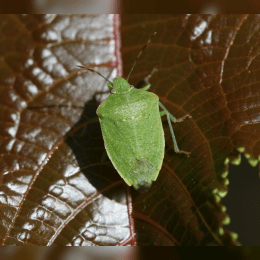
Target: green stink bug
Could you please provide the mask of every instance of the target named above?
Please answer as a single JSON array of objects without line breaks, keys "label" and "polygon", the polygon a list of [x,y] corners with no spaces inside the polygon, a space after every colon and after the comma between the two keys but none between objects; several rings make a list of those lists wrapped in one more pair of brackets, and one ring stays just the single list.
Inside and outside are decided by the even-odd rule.
[{"label": "green stink bug", "polygon": [[[99,118],[106,151],[113,165],[120,175],[128,185],[133,187],[140,192],[146,192],[154,181],[156,180],[161,169],[164,156],[165,142],[163,127],[162,125],[161,116],[166,115],[173,140],[175,152],[189,155],[190,153],[179,150],[172,127],[171,122],[180,122],[187,117],[191,117],[190,114],[178,119],[172,116],[169,112],[159,101],[158,96],[153,93],[147,91],[151,85],[148,80],[151,75],[155,70],[145,79],[147,85],[141,89],[136,89],[128,83],[129,77],[137,61],[144,50],[156,33],[156,31],[144,46],[135,60],[127,79],[120,77],[115,78],[112,83],[98,72],[92,69],[79,66],[84,69],[97,73],[108,81],[108,87],[111,92],[109,96],[98,108],[96,112]],[[160,112],[159,107],[164,110]]]}]

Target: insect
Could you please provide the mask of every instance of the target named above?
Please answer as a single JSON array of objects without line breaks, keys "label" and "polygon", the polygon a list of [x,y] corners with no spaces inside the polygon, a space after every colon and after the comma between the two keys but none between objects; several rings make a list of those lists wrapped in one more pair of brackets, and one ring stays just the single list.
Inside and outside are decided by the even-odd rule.
[{"label": "insect", "polygon": [[[98,74],[108,81],[108,87],[111,92],[109,96],[98,108],[96,112],[99,118],[106,151],[114,167],[126,183],[141,192],[146,192],[150,187],[152,182],[156,180],[161,169],[165,150],[165,140],[161,117],[166,115],[174,145],[174,149],[176,153],[183,153],[189,156],[189,152],[179,150],[174,134],[171,122],[180,122],[187,118],[191,118],[190,114],[178,119],[172,116],[169,112],[159,101],[158,96],[153,93],[147,91],[150,87],[149,79],[151,75],[155,70],[145,78],[146,86],[141,89],[134,88],[127,82],[139,57],[155,35],[156,31],[143,47],[134,62],[127,79],[120,77],[115,78],[113,82],[110,81],[98,72],[90,68],[79,66],[84,69]],[[161,106],[162,111],[158,110]]]}]

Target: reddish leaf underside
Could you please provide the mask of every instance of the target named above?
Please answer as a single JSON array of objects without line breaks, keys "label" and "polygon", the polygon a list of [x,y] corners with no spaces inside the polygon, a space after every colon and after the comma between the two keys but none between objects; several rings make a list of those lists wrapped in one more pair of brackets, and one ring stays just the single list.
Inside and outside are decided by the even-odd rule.
[{"label": "reddish leaf underside", "polygon": [[[1,92],[0,99],[1,132],[0,141],[1,156],[0,237],[3,245],[122,245],[129,244],[150,245],[236,245],[235,236],[222,229],[222,223],[228,223],[228,217],[219,201],[227,192],[226,165],[228,156],[232,161],[238,157],[237,147],[245,147],[245,152],[255,158],[259,156],[258,139],[259,96],[258,75],[259,15],[193,15],[189,16],[155,15],[123,15],[121,28],[124,71],[127,75],[139,50],[154,31],[159,32],[139,60],[130,79],[131,84],[139,83],[156,65],[159,70],[151,79],[152,86],[151,91],[157,94],[164,105],[178,118],[189,112],[193,118],[173,126],[180,149],[193,152],[189,158],[174,153],[168,127],[165,123],[166,149],[164,163],[158,179],[147,193],[142,194],[132,191],[133,213],[128,189],[111,165],[106,166],[100,162],[104,149],[99,123],[84,127],[84,123],[95,116],[97,105],[104,96],[94,94],[103,91],[106,83],[97,75],[77,69],[76,65],[91,66],[111,79],[121,74],[118,16],[108,15],[32,16],[0,15],[0,51],[1,56],[0,79]],[[133,236],[134,228],[137,236]]]},{"label": "reddish leaf underside", "polygon": [[193,154],[188,158],[182,155],[176,155],[172,149],[172,143],[168,128],[165,123],[166,143],[166,154],[163,166],[158,179],[148,194],[141,194],[134,193],[133,202],[133,215],[138,236],[137,243],[145,245],[159,244],[168,245],[206,245],[210,244],[227,245],[235,245],[236,235],[222,230],[222,224],[229,224],[229,219],[219,201],[227,192],[227,163],[238,160],[238,148],[251,156],[250,163],[255,166],[258,162],[259,150],[260,87],[259,80],[259,54],[260,46],[259,15],[123,15],[122,20],[122,39],[124,67],[124,76],[130,70],[132,63],[131,59],[138,51],[146,40],[153,32],[158,31],[156,37],[140,59],[130,79],[131,84],[135,84],[145,77],[157,65],[158,73],[153,76],[151,81],[152,85],[151,91],[157,94],[162,102],[177,118],[189,113],[193,118],[175,125],[174,129],[180,149],[189,151]]}]

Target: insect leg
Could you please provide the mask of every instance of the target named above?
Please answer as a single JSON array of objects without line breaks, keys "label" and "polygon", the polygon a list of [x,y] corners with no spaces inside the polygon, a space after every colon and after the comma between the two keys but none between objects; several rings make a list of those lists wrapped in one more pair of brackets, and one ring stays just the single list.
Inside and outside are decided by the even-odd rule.
[{"label": "insect leg", "polygon": [[160,107],[164,110],[160,112],[160,114],[161,116],[166,115],[167,117],[168,124],[170,128],[170,130],[172,137],[174,145],[174,151],[177,153],[183,153],[187,155],[189,158],[189,155],[192,153],[184,151],[179,149],[178,146],[174,133],[172,126],[171,119],[174,122],[179,122],[183,121],[186,117],[191,117],[190,115],[186,115],[183,117],[179,119],[177,119],[171,115],[167,109],[159,102]]},{"label": "insect leg", "polygon": [[147,84],[147,85],[142,88],[141,89],[141,90],[146,91],[150,88],[151,84],[150,84],[149,80],[152,76],[154,73],[158,71],[158,70],[156,67],[154,68],[153,69],[148,76],[145,77],[143,81]]},{"label": "insect leg", "polygon": [[189,158],[189,155],[192,153],[184,151],[183,150],[179,150],[176,139],[174,133],[171,123],[170,117],[169,113],[166,113],[167,118],[171,133],[174,145],[174,149],[176,153],[183,153],[187,155]]},{"label": "insect leg", "polygon": [[151,87],[151,84],[147,84],[145,87],[141,88],[141,90],[146,91]]},{"label": "insect leg", "polygon": [[192,118],[192,116],[188,115],[190,114],[185,115],[182,117],[177,119],[163,106],[161,102],[159,102],[159,106],[165,111],[161,111],[165,113],[160,116],[166,115],[166,111],[168,113],[170,118],[173,123],[181,122],[186,118]]},{"label": "insect leg", "polygon": [[144,80],[146,84],[150,84],[149,80],[152,76],[154,73],[158,71],[157,67],[154,67],[152,71],[151,70],[150,74],[145,77]]}]

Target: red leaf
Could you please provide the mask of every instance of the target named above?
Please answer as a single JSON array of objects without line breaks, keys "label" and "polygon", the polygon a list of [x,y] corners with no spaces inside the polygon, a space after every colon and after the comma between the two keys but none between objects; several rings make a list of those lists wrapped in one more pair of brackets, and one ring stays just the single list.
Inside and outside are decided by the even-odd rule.
[{"label": "red leaf", "polygon": [[1,119],[0,137],[1,159],[0,163],[1,171],[0,201],[1,205],[0,237],[3,245],[128,245],[236,245],[236,235],[222,229],[223,223],[228,223],[228,217],[219,201],[227,193],[226,164],[235,159],[242,150],[251,156],[251,163],[257,163],[259,154],[259,96],[258,69],[259,16],[255,15],[126,15],[122,16],[121,34],[125,76],[129,73],[135,58],[153,32],[157,30],[157,35],[139,59],[130,78],[130,83],[135,85],[146,77],[156,65],[159,71],[151,78],[151,91],[158,95],[161,101],[177,118],[189,113],[193,117],[173,126],[180,149],[191,152],[191,157],[175,153],[167,124],[164,124],[166,140],[166,151],[163,166],[158,179],[147,193],[141,194],[126,187],[114,168],[101,163],[104,146],[99,124],[85,125],[87,121],[95,117],[98,104],[106,97],[104,93],[106,82],[98,75],[78,69],[76,65],[91,66],[111,80],[122,73],[119,33],[119,17],[115,15],[1,15],[0,20],[0,52],[1,58],[0,75],[1,93],[0,97]]},{"label": "red leaf", "polygon": [[125,76],[130,69],[133,62],[133,58],[146,40],[154,31],[158,32],[153,41],[140,59],[134,70],[130,79],[130,84],[135,84],[144,78],[156,65],[159,71],[151,79],[152,86],[151,91],[158,95],[161,101],[177,119],[188,113],[193,117],[173,126],[180,149],[193,153],[189,158],[183,155],[174,154],[173,145],[166,123],[165,125],[166,145],[166,152],[163,167],[157,180],[147,194],[134,193],[133,202],[133,215],[135,223],[138,245],[206,245],[210,244],[227,245],[235,245],[235,235],[222,229],[223,223],[228,223],[229,219],[219,201],[227,192],[227,156],[231,161],[237,158],[239,151],[244,151],[252,156],[251,162],[257,164],[259,153],[259,114],[260,110],[258,73],[259,35],[259,15],[123,15],[122,20],[122,37],[123,53]]},{"label": "red leaf", "polygon": [[93,95],[98,91],[102,91],[105,85],[104,80],[97,75],[78,69],[77,65],[96,67],[103,74],[109,77],[121,74],[118,31],[118,16],[110,15],[55,15],[37,16],[30,15],[14,16],[1,16],[1,70],[0,79],[2,88],[1,95],[1,130],[1,173],[1,244],[10,245],[30,244],[37,245],[115,245],[129,238],[129,220],[122,180],[113,168],[105,167],[100,161],[104,148],[99,125],[95,124],[83,131],[84,122],[96,116],[95,111],[98,104]]}]

